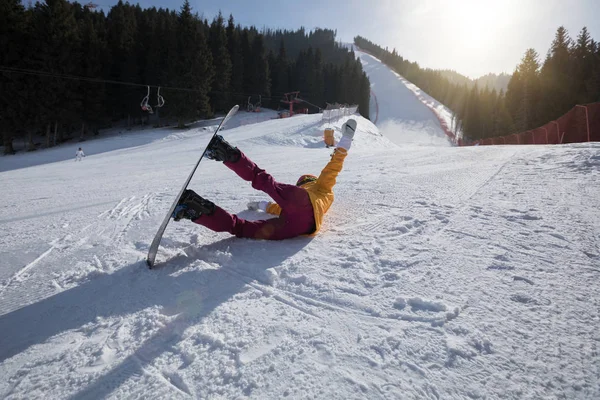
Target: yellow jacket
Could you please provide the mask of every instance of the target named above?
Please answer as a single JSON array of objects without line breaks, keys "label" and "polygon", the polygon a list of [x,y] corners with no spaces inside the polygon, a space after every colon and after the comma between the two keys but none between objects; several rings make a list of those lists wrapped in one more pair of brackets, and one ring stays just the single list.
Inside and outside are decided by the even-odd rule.
[{"label": "yellow jacket", "polygon": [[[347,151],[341,148],[337,148],[332,156],[330,161],[322,171],[320,175],[316,181],[305,183],[302,187],[307,190],[313,207],[316,230],[308,236],[313,236],[317,234],[322,224],[323,216],[328,210],[333,202],[334,198],[333,187],[335,185],[337,176],[342,169],[344,160],[347,155]],[[266,212],[276,215],[280,215],[281,207],[275,203],[269,203]]]}]

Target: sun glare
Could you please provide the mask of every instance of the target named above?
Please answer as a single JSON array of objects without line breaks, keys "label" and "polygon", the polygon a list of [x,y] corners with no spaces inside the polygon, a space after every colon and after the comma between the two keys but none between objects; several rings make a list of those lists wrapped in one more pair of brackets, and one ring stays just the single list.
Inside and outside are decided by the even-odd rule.
[{"label": "sun glare", "polygon": [[448,21],[451,27],[450,31],[457,45],[461,47],[465,50],[475,51],[484,49],[486,47],[490,46],[501,32],[503,26],[506,26],[511,13],[511,6],[505,2],[496,2],[479,0],[460,0],[458,1],[446,2]]}]

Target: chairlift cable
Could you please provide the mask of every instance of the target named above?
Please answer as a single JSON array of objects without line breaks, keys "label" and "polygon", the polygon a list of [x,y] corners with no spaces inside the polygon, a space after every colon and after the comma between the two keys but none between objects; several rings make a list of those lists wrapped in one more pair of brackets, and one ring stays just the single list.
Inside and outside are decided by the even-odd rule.
[{"label": "chairlift cable", "polygon": [[[112,80],[108,79],[96,78],[57,73],[27,69],[10,67],[0,65],[0,72],[11,73],[17,73],[21,74],[53,78],[73,80],[94,83],[99,83],[138,87],[152,87],[161,88],[164,90],[168,90],[188,92],[202,92],[201,90],[197,89],[167,86],[163,86],[154,84],[145,84],[123,81]],[[227,93],[234,96],[244,97],[249,95],[247,93],[219,91],[210,90],[208,94],[223,94]],[[263,98],[266,100],[280,99],[284,94],[276,94],[272,93],[271,96]],[[322,107],[317,106],[305,100],[296,97],[297,100],[300,100],[317,108],[322,110]]]}]

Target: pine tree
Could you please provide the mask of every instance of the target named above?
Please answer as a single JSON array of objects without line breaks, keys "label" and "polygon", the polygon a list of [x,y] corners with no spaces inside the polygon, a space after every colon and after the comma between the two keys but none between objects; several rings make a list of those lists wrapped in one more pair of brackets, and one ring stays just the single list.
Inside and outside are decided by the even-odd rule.
[{"label": "pine tree", "polygon": [[256,76],[254,64],[254,55],[252,54],[251,43],[251,33],[249,29],[246,28],[241,31],[240,38],[240,45],[243,63],[243,79],[242,92],[245,94],[253,94],[252,91]]},{"label": "pine tree", "polygon": [[241,29],[238,25],[237,29],[234,24],[234,19],[232,15],[230,15],[226,29],[228,48],[232,64],[231,85],[231,89],[237,101],[241,100],[238,96],[240,97],[244,90],[244,59],[243,59],[240,33]]},{"label": "pine tree", "polygon": [[[72,5],[65,0],[48,0],[45,4],[37,3],[34,9],[34,35],[41,45],[31,59],[38,70],[64,75],[77,75],[77,67],[81,64],[80,40],[79,33]],[[39,89],[39,96],[45,105],[40,110],[41,116],[51,127],[47,132],[46,146],[54,146],[63,140],[64,126],[74,123],[82,109],[81,92],[80,83],[76,81],[69,81],[62,79],[46,79]]]},{"label": "pine tree", "polygon": [[[111,64],[108,77],[110,80],[139,83],[138,71],[135,47],[138,28],[134,8],[119,1],[109,12],[107,18],[107,41],[109,48]],[[119,119],[140,113],[139,105],[141,100],[146,93],[128,86],[110,85],[107,89],[107,94],[105,106],[110,110],[113,119]]]},{"label": "pine tree", "polygon": [[359,95],[360,100],[358,101],[359,111],[361,115],[365,118],[370,119],[370,82],[365,72],[363,72],[359,85]]},{"label": "pine tree", "polygon": [[326,103],[332,104],[340,101],[338,97],[340,82],[340,67],[333,64],[327,64],[324,68],[324,99]]},{"label": "pine tree", "polygon": [[[177,17],[175,13],[167,10],[151,8],[142,13],[140,28],[137,35],[141,53],[137,61],[140,66],[140,78],[143,83],[156,85],[160,86],[160,94],[165,102],[163,107],[155,107],[159,103],[158,94],[159,88],[152,87],[149,102],[156,115],[156,121],[159,126],[163,123],[161,119],[172,115],[177,108],[177,104],[173,102],[174,98],[169,90],[161,88],[173,79],[170,69],[171,61],[177,50]],[[146,92],[137,89],[138,97],[137,104],[139,105]]]},{"label": "pine tree", "polygon": [[[313,72],[311,85],[311,89],[309,93],[309,98],[312,103],[324,109],[324,89],[323,62],[323,58],[321,50],[317,48],[314,56],[312,68]],[[355,84],[360,85],[358,78]]]},{"label": "pine tree", "polygon": [[205,28],[203,22],[196,16],[192,14],[189,1],[185,0],[178,17],[177,30],[177,56],[172,59],[171,70],[174,72],[172,86],[188,90],[186,91],[179,91],[171,94],[177,105],[176,116],[178,120],[178,126],[183,127],[187,121],[212,114],[209,102],[209,94],[214,74],[212,63],[212,55],[208,47],[204,33]]},{"label": "pine tree", "polygon": [[[245,76],[247,93],[257,96],[269,97],[270,95],[269,67],[266,54],[262,34],[254,33],[249,53],[248,60],[245,67]],[[246,56],[243,57],[246,61]]]},{"label": "pine tree", "polygon": [[541,125],[542,120],[539,115],[540,86],[539,73],[539,65],[537,52],[533,49],[528,49],[512,77],[509,83],[506,96],[508,109],[515,124],[516,129],[520,131],[524,131]]},{"label": "pine tree", "polygon": [[483,136],[488,137],[493,137],[495,128],[494,126],[495,116],[495,111],[494,107],[497,101],[497,94],[495,90],[490,91],[487,85],[480,93],[479,99],[482,119],[481,124],[481,131]]},{"label": "pine tree", "polygon": [[500,90],[499,95],[495,98],[495,102],[493,106],[493,129],[491,137],[495,137],[504,136],[514,133],[514,130],[511,117],[505,104],[505,96],[503,90]]},{"label": "pine tree", "polygon": [[312,86],[314,79],[314,72],[313,68],[314,62],[314,56],[312,48],[310,48],[305,51],[300,52],[297,58],[294,72],[295,88],[300,91],[303,96],[308,98],[311,96]]},{"label": "pine tree", "polygon": [[[107,44],[99,30],[96,22],[93,13],[86,8],[80,20],[79,28],[81,40],[81,62],[79,68],[79,75],[94,78],[103,78],[105,73],[104,65],[106,65],[109,56]],[[82,120],[82,126],[80,135],[80,139],[83,139],[87,124],[87,129],[95,130],[102,122],[105,117],[103,102],[105,97],[106,89],[104,83],[89,83],[82,86],[82,110],[80,116]]]},{"label": "pine tree", "polygon": [[584,27],[578,36],[573,48],[572,53],[574,68],[573,74],[574,88],[576,96],[575,101],[580,104],[583,104],[594,101],[593,93],[590,93],[586,84],[589,79],[592,75],[594,66],[594,54],[595,48],[593,40],[592,40],[586,27]]},{"label": "pine tree", "polygon": [[210,27],[209,43],[212,51],[213,65],[215,72],[215,77],[213,86],[212,105],[216,111],[225,111],[229,109],[231,105],[231,87],[232,65],[230,53],[228,49],[228,40],[226,31],[224,25],[224,20],[220,12],[212,23]]},{"label": "pine tree", "polygon": [[541,90],[544,94],[540,102],[541,120],[545,122],[558,118],[575,104],[576,100],[575,86],[572,74],[574,68],[570,57],[571,51],[571,40],[566,29],[562,26],[558,28],[543,66],[540,72],[540,80]]},{"label": "pine tree", "polygon": [[476,83],[471,90],[466,100],[465,115],[463,128],[466,135],[471,138],[478,139],[487,137],[486,132],[482,130],[483,125],[483,121],[480,98],[479,97],[479,90]]},{"label": "pine tree", "polygon": [[[1,0],[0,5],[0,66],[17,68],[21,65],[22,53],[22,47],[13,45],[15,43],[23,43],[25,36],[25,11],[19,0]],[[24,102],[20,92],[22,86],[20,82],[22,78],[15,74],[7,72],[0,72],[0,114],[0,130],[3,138],[4,154],[14,154],[13,140],[23,114],[21,112]]]},{"label": "pine tree", "polygon": [[596,102],[600,101],[600,44],[592,40],[591,42],[592,54],[592,69],[589,76],[586,80],[586,91],[588,92],[589,96],[591,102]]},{"label": "pine tree", "polygon": [[515,120],[515,129],[524,129],[521,119],[519,120],[520,124],[517,123],[517,117],[520,113],[523,100],[524,96],[524,85],[523,80],[520,73],[518,69],[516,69],[511,78],[508,85],[505,97],[505,103],[506,107],[510,114],[512,119]]},{"label": "pine tree", "polygon": [[283,38],[280,43],[280,47],[274,64],[270,64],[272,68],[271,74],[272,78],[272,95],[280,97],[291,90],[289,86],[290,72],[290,67],[284,41]]},{"label": "pine tree", "polygon": [[456,131],[462,131],[464,137],[467,137],[466,133],[464,133],[464,122],[466,115],[466,108],[469,92],[466,83],[461,86],[456,85],[456,93],[450,101],[448,105],[454,112],[453,119],[453,129]]}]

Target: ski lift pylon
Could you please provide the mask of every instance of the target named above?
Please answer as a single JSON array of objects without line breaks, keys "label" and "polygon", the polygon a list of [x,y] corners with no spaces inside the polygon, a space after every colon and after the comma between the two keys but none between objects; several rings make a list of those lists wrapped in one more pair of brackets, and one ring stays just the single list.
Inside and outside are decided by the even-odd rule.
[{"label": "ski lift pylon", "polygon": [[285,93],[284,95],[284,99],[280,100],[282,103],[290,105],[289,106],[289,112],[286,116],[292,116],[295,114],[294,109],[294,104],[298,104],[302,102],[303,101],[298,98],[300,92],[298,91],[294,92]]}]

